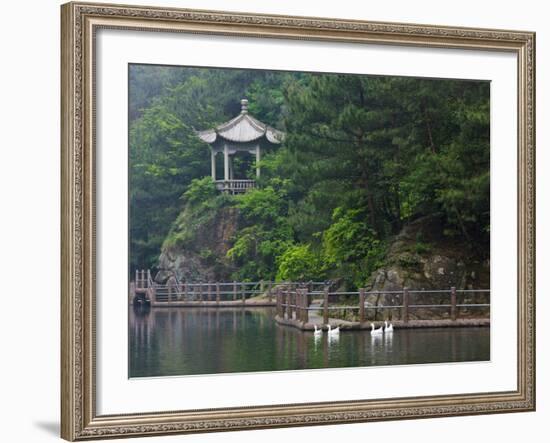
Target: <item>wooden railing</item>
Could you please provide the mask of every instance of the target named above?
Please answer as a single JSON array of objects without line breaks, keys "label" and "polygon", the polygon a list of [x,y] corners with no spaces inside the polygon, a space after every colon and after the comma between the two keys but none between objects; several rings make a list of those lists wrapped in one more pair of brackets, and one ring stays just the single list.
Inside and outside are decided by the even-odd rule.
[{"label": "wooden railing", "polygon": [[[215,302],[240,302],[244,304],[247,299],[264,294],[269,303],[275,302],[277,314],[280,318],[298,320],[305,324],[309,321],[310,312],[314,311],[322,316],[324,324],[328,323],[330,312],[338,314],[352,310],[357,320],[362,323],[370,319],[377,320],[377,314],[382,313],[384,319],[389,317],[389,310],[404,323],[409,323],[410,317],[423,310],[439,310],[451,320],[455,321],[460,317],[461,311],[483,309],[488,312],[490,305],[490,289],[459,290],[454,287],[441,290],[411,290],[407,288],[394,291],[367,291],[363,289],[353,292],[331,292],[330,282],[277,282],[271,281],[241,282],[237,281],[227,282],[180,282],[174,274],[165,284],[154,283],[149,270],[135,270],[135,280],[130,285],[133,296],[139,295],[159,305],[169,305],[175,302],[185,301],[190,303]],[[466,302],[463,300],[469,295],[485,301]],[[385,304],[380,304],[379,300],[385,300]]]},{"label": "wooden railing", "polygon": [[318,292],[327,286],[326,282],[279,282],[269,281],[243,282],[239,281],[225,282],[181,282],[175,274],[168,279],[166,283],[160,284],[153,281],[150,270],[135,270],[135,279],[130,284],[131,295],[146,294],[146,298],[158,304],[167,304],[180,301],[213,302],[240,301],[243,303],[252,297],[265,294],[269,303],[273,302],[274,294],[273,287],[284,284],[289,290],[295,290],[299,287],[305,287],[312,292]]},{"label": "wooden railing", "polygon": [[255,180],[216,180],[215,185],[218,190],[227,192],[236,193],[243,193],[250,189],[255,188],[256,184]]},{"label": "wooden railing", "polygon": [[172,285],[168,284],[162,285],[156,284],[156,296],[155,301],[161,303],[166,302],[168,303],[176,301],[189,299],[201,302],[206,301],[235,301],[240,300],[244,302],[247,298],[267,292],[271,302],[271,286],[267,285],[263,282],[235,282],[213,282],[181,283],[178,285]]},{"label": "wooden railing", "polygon": [[[478,290],[458,290],[454,287],[444,290],[411,290],[404,288],[399,291],[368,291],[361,289],[356,292],[330,292],[327,287],[322,291],[310,291],[306,288],[277,287],[276,298],[277,315],[282,319],[287,319],[297,320],[303,323],[308,323],[311,311],[322,311],[323,324],[327,324],[329,320],[329,312],[334,311],[342,312],[349,310],[358,311],[358,320],[361,324],[367,320],[367,312],[374,310],[375,314],[380,311],[398,310],[401,322],[408,323],[410,318],[411,312],[423,309],[430,310],[442,310],[447,311],[450,320],[455,321],[459,318],[460,310],[471,309],[490,309],[490,290],[486,289]],[[467,303],[458,301],[460,296],[464,297],[469,294],[487,298],[486,303]],[[377,299],[383,295],[390,295],[396,303],[386,304],[371,303],[367,301],[367,297],[373,296]],[[440,303],[424,303],[420,300],[425,296],[439,299]],[[345,298],[348,303],[356,298],[356,304],[334,304],[340,298]],[[313,300],[319,301],[316,305],[312,305]]]}]

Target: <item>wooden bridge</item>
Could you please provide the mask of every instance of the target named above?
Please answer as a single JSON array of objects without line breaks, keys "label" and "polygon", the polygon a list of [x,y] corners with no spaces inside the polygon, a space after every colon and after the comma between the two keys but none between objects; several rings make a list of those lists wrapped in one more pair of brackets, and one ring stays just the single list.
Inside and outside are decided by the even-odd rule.
[{"label": "wooden bridge", "polygon": [[[130,283],[130,302],[136,304],[149,304],[153,306],[178,307],[207,306],[217,307],[242,305],[265,306],[276,306],[274,289],[276,285],[283,285],[287,288],[294,289],[305,285],[300,282],[276,282],[271,281],[243,282],[234,281],[230,282],[180,282],[175,275],[169,278],[165,284],[159,284],[152,279],[150,270],[135,270],[135,280]],[[318,291],[325,288],[326,282],[310,282],[304,283],[310,291]]]}]

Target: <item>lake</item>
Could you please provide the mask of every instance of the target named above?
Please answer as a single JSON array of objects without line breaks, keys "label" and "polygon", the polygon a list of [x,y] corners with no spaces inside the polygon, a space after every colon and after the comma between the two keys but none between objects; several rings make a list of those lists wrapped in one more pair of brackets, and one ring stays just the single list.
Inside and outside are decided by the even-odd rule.
[{"label": "lake", "polygon": [[320,338],[311,333],[280,325],[274,322],[275,308],[136,308],[130,307],[129,318],[129,355],[130,377],[165,376],[241,372],[394,365],[453,362],[486,361],[490,359],[490,327],[403,329],[375,338],[371,336],[369,331],[342,331],[337,338],[329,338],[325,332]]}]

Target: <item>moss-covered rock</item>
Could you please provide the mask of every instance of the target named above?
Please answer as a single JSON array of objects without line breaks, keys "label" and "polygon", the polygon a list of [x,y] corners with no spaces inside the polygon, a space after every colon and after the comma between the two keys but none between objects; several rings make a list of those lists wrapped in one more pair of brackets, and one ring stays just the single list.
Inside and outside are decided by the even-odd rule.
[{"label": "moss-covered rock", "polygon": [[171,276],[175,274],[180,281],[228,281],[235,267],[227,257],[227,252],[232,246],[232,241],[239,227],[239,210],[233,206],[227,197],[220,194],[220,198],[207,205],[188,204],[179,215],[164,243],[159,258],[159,272],[156,277],[157,281],[164,282]]},{"label": "moss-covered rock", "polygon": [[[412,290],[447,290],[454,286],[458,289],[490,289],[490,266],[489,259],[481,256],[472,249],[465,247],[463,242],[443,236],[443,228],[436,217],[424,217],[408,224],[401,231],[390,243],[384,266],[373,273],[367,286],[368,291],[380,291],[380,294],[368,296],[366,301],[373,305],[400,305],[399,295],[383,292],[401,291],[405,286]],[[450,302],[440,294],[422,294],[422,300],[414,298],[410,303],[445,304]],[[480,295],[466,295],[460,300],[466,302],[480,301]],[[446,311],[434,310],[433,315],[447,315]],[[422,310],[421,315],[426,318],[426,310]],[[410,316],[414,318],[414,311]],[[418,247],[419,242],[422,246]]]}]

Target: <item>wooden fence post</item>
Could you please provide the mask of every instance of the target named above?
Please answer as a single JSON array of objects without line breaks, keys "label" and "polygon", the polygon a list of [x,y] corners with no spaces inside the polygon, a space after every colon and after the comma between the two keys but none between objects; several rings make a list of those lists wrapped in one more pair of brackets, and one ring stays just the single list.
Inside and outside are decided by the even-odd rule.
[{"label": "wooden fence post", "polygon": [[323,324],[328,324],[329,318],[328,306],[329,300],[329,289],[325,286],[324,293],[323,312]]},{"label": "wooden fence post", "polygon": [[199,281],[198,286],[199,284],[199,297],[201,303],[203,300],[203,290],[202,281]]},{"label": "wooden fence post", "polygon": [[374,317],[374,321],[377,321],[378,319],[378,314],[379,310],[378,309],[380,297],[380,291],[376,290],[375,293],[375,298]]},{"label": "wooden fence post", "polygon": [[187,300],[188,296],[187,291],[187,283],[183,283],[182,285],[183,299],[183,300]]},{"label": "wooden fence post", "polygon": [[150,295],[151,299],[150,301],[152,305],[153,304],[156,303],[157,299],[156,294],[156,287],[154,284],[151,289]]},{"label": "wooden fence post", "polygon": [[457,300],[456,287],[451,287],[451,320],[456,322],[457,318]]},{"label": "wooden fence post", "polygon": [[270,281],[268,285],[268,300],[271,304],[272,300],[272,282]]},{"label": "wooden fence post", "polygon": [[277,287],[276,292],[276,308],[277,316],[282,319],[282,314],[281,316],[282,311],[282,307],[281,292],[279,287]]},{"label": "wooden fence post", "polygon": [[364,323],[365,321],[365,289],[360,287],[359,292],[359,311],[360,323]]},{"label": "wooden fence post", "polygon": [[220,302],[220,286],[219,282],[216,282],[216,303],[219,304]]},{"label": "wooden fence post", "polygon": [[135,281],[134,279],[136,287],[137,288],[139,288],[139,272],[136,268],[135,273]]},{"label": "wooden fence post", "polygon": [[233,300],[236,301],[237,299],[237,285],[236,281],[233,281]]},{"label": "wooden fence post", "polygon": [[406,286],[403,290],[403,308],[402,315],[403,321],[404,323],[408,323],[409,319],[409,290]]},{"label": "wooden fence post", "polygon": [[294,294],[291,289],[288,293],[287,295],[288,313],[288,317],[289,319],[293,319],[294,318],[294,314],[293,299]]},{"label": "wooden fence post", "polygon": [[292,291],[290,288],[287,293],[287,317],[288,319],[292,319],[293,317],[292,298]]},{"label": "wooden fence post", "polygon": [[290,306],[290,288],[288,285],[285,290],[285,296],[286,312],[286,316],[287,320],[290,320],[292,317],[292,312]]},{"label": "wooden fence post", "polygon": [[263,280],[264,279],[260,280],[260,294],[263,295],[264,291],[264,282]]},{"label": "wooden fence post", "polygon": [[242,283],[241,285],[241,289],[242,295],[241,293],[242,299],[242,304],[244,305],[246,302],[246,287],[245,283]]},{"label": "wooden fence post", "polygon": [[307,290],[304,290],[303,295],[303,313],[302,322],[305,324],[309,322],[309,313],[308,309],[309,305],[308,293]]}]

